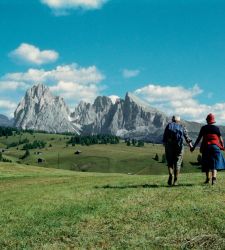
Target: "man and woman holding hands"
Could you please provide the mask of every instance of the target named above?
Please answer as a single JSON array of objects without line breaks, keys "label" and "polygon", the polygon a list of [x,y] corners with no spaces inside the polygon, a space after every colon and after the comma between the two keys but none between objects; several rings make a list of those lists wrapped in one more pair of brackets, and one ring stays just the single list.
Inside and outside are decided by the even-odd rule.
[{"label": "man and woman holding hands", "polygon": [[177,185],[178,178],[183,158],[184,148],[184,139],[190,147],[190,151],[193,152],[198,144],[202,140],[200,148],[200,152],[202,153],[202,171],[206,173],[206,179],[205,183],[209,183],[210,179],[213,186],[216,182],[216,178],[217,170],[225,170],[225,160],[220,150],[224,150],[224,143],[221,135],[220,130],[215,124],[215,116],[210,113],[206,118],[207,125],[202,126],[197,139],[192,146],[192,141],[188,135],[186,128],[181,124],[179,116],[173,116],[171,122],[166,126],[163,137],[163,141],[165,148],[165,153],[169,172],[168,185]]}]

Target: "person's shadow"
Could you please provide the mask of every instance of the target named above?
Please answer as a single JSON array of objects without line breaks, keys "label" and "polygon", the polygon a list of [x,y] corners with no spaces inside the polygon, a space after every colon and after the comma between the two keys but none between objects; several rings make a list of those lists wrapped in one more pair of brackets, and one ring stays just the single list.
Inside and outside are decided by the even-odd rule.
[{"label": "person's shadow", "polygon": [[174,187],[189,187],[196,186],[196,185],[189,183],[185,183],[187,184],[179,184],[175,186],[162,185],[156,184],[139,184],[133,185],[135,184],[118,185],[112,185],[108,184],[101,186],[95,186],[95,188],[110,189],[120,189],[137,188],[160,188],[165,187],[169,188]]}]

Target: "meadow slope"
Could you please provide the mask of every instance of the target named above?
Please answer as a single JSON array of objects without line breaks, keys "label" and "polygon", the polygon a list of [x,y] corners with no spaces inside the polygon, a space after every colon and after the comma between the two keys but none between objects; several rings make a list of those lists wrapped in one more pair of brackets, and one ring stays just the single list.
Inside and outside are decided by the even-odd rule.
[{"label": "meadow slope", "polygon": [[[146,143],[144,147],[128,146],[122,141],[118,144],[99,144],[88,146],[77,145],[73,146],[68,143],[70,136],[54,134],[34,133],[35,134],[25,133],[21,133],[23,134],[6,137],[0,137],[0,147],[4,148],[3,157],[14,162],[45,167],[57,168],[70,170],[87,172],[116,173],[127,173],[143,175],[150,174],[167,174],[166,164],[162,162],[164,151],[163,145]],[[41,140],[46,142],[46,147],[41,149],[30,149],[29,151],[30,155],[24,159],[21,159],[25,152],[23,149],[24,144],[8,148],[6,146],[24,139],[28,139],[31,143],[35,140]],[[198,167],[196,163],[199,152],[197,149],[193,154],[186,147],[184,159],[184,167],[182,168],[182,172],[199,172]],[[37,162],[39,157],[45,161],[40,164]],[[80,155],[73,154],[78,150],[82,151]],[[158,161],[154,160],[157,153],[159,159]]]},{"label": "meadow slope", "polygon": [[167,175],[141,175],[86,173],[54,169],[35,167],[20,164],[0,163],[0,249],[225,249],[225,173],[219,173],[217,186],[203,185],[204,176],[200,173],[186,173],[181,175],[179,187],[166,187]]}]

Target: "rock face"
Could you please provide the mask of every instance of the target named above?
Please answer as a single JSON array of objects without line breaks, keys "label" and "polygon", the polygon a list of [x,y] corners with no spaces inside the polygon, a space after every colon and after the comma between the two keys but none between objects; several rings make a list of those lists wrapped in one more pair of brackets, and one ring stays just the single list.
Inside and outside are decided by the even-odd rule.
[{"label": "rock face", "polygon": [[48,88],[41,84],[35,85],[26,92],[25,96],[19,104],[16,109],[14,115],[14,126],[24,129],[28,129],[41,130],[49,132],[72,132],[79,133],[79,128],[74,124],[70,120],[70,112],[63,99],[64,98],[53,96]]},{"label": "rock face", "polygon": [[146,139],[149,135],[149,138],[161,135],[166,123],[169,121],[168,117],[164,114],[155,109],[150,107],[145,103],[130,93],[127,93],[125,99],[126,100],[119,99],[114,105],[110,98],[104,96],[102,97],[97,97],[93,105],[82,102],[77,106],[71,116],[73,117],[73,121],[77,123],[82,125],[82,133],[85,134],[112,134],[117,135],[123,137],[134,137],[138,139]]},{"label": "rock face", "polygon": [[[100,96],[96,98],[93,104],[82,102],[81,101],[72,114],[62,98],[53,96],[48,88],[41,84],[38,84],[27,91],[25,96],[19,104],[14,114],[14,125],[19,128],[28,129],[41,130],[49,132],[71,132],[77,134],[87,135],[92,134],[111,134],[123,137],[124,138],[132,138],[141,139],[154,142],[161,142],[164,129],[166,125],[172,118],[152,107],[130,93],[126,93],[125,99],[118,99],[114,104],[109,97],[104,96]],[[192,139],[196,138],[202,125],[198,123],[183,121],[189,132]],[[221,127],[221,132],[225,135],[225,127]]]}]

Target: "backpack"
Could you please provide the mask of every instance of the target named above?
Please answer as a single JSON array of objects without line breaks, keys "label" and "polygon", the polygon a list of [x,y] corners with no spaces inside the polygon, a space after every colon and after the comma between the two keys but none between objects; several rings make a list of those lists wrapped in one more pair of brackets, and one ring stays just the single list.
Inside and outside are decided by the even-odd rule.
[{"label": "backpack", "polygon": [[178,146],[180,149],[183,145],[183,126],[180,124],[173,122],[171,123],[169,123],[167,127],[166,135],[167,139],[167,142],[171,143],[175,146]]}]

